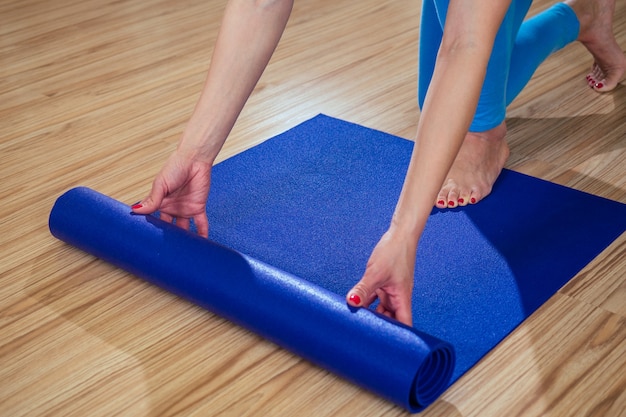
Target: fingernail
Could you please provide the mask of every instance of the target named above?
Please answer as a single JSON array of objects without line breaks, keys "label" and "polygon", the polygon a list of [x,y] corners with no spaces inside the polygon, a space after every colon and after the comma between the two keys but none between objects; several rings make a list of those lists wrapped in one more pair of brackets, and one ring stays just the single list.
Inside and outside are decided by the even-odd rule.
[{"label": "fingernail", "polygon": [[445,201],[443,200],[439,200],[438,203],[440,205],[445,205]]},{"label": "fingernail", "polygon": [[471,198],[470,202],[473,204],[477,203],[476,202],[476,198]]},{"label": "fingernail", "polygon": [[603,83],[596,83],[595,85],[596,89],[597,87],[598,89],[603,87]]},{"label": "fingernail", "polygon": [[130,208],[135,209],[139,209],[143,207],[143,205],[138,203],[136,204],[135,204]]},{"label": "fingernail", "polygon": [[463,198],[459,198],[458,201],[459,204],[463,204],[464,203],[464,199]]},{"label": "fingernail", "polygon": [[360,297],[358,295],[354,294],[352,294],[351,296],[350,294],[349,300],[353,302],[354,304],[359,305],[360,305],[361,301]]}]

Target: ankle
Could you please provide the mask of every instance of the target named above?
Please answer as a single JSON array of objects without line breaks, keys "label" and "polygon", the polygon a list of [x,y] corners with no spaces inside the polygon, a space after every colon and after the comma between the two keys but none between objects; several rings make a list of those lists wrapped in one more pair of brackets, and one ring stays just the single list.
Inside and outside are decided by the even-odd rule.
[{"label": "ankle", "polygon": [[507,131],[506,123],[503,121],[500,125],[488,130],[480,132],[468,132],[467,136],[473,137],[492,142],[502,141],[505,138]]},{"label": "ankle", "polygon": [[571,0],[565,0],[563,3],[570,7],[576,16],[579,23],[579,30],[578,41],[584,42],[587,36],[588,31],[592,24],[593,20],[593,13],[589,6],[590,6],[589,1]]},{"label": "ankle", "polygon": [[579,22],[580,27],[578,40],[584,43],[594,41],[597,37],[599,33],[612,33],[613,16],[615,8],[615,0],[565,0],[564,4],[568,5],[574,12]]}]

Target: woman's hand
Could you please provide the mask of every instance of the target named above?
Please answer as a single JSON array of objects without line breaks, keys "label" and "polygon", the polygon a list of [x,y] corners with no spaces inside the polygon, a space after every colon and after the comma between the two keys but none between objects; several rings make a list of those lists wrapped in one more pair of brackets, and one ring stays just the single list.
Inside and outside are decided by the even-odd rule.
[{"label": "woman's hand", "polygon": [[293,0],[284,0],[268,2],[236,1],[230,0],[227,5],[203,90],[192,116],[179,143],[178,150],[170,157],[154,181],[150,195],[132,208],[135,213],[146,214],[159,210],[163,219],[170,222],[176,219],[176,225],[188,229],[192,218],[199,234],[208,238],[208,220],[205,213],[206,200],[209,192],[212,164],[267,64],[284,30],[293,4]]},{"label": "woman's hand", "polygon": [[206,212],[206,203],[210,187],[212,164],[205,162],[199,161],[178,151],[171,155],[153,182],[150,194],[139,203],[135,204],[132,208],[136,214],[149,214],[159,210],[161,219],[170,222],[176,219],[176,225],[188,230],[190,223],[190,218],[194,220],[198,234],[204,237],[208,237],[208,231],[209,227]]},{"label": "woman's hand", "polygon": [[346,298],[349,304],[356,307],[367,307],[378,298],[379,302],[376,311],[408,325],[412,325],[412,311],[411,304],[414,281],[414,269],[417,243],[408,237],[401,236],[390,229],[383,236],[373,251],[367,264],[365,273],[360,281],[349,292]]}]

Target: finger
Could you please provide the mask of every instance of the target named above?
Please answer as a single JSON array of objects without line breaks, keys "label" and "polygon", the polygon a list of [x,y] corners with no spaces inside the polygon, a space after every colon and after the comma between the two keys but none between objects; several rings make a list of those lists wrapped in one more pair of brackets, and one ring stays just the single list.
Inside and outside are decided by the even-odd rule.
[{"label": "finger", "polygon": [[166,194],[166,188],[162,185],[160,180],[157,178],[154,182],[151,190],[148,196],[142,200],[138,203],[132,206],[133,213],[142,214],[148,214],[152,213],[156,211],[160,208],[162,202]]},{"label": "finger", "polygon": [[382,314],[388,317],[392,317],[392,315],[391,311],[387,310],[382,302],[380,303],[379,303],[375,310],[377,313]]},{"label": "finger", "polygon": [[376,312],[380,314],[393,319],[395,318],[392,312],[388,310],[383,307],[380,306],[376,308]]},{"label": "finger", "polygon": [[176,225],[181,228],[187,230],[189,230],[190,225],[190,221],[188,218],[178,217],[176,221]]},{"label": "finger", "polygon": [[379,290],[379,294],[378,294],[380,302],[376,309],[377,312],[401,322],[412,327],[412,320],[411,299],[409,298],[403,300],[395,299],[383,291]]},{"label": "finger", "polygon": [[194,217],[194,221],[196,225],[197,231],[198,234],[203,237],[208,238],[209,229],[209,225],[208,220],[206,213],[204,213]]},{"label": "finger", "polygon": [[394,317],[394,313],[393,309],[388,306],[392,306],[389,295],[383,290],[380,289],[376,291],[378,297],[379,303],[376,309],[377,312],[386,316],[392,318]]},{"label": "finger", "polygon": [[400,304],[394,313],[395,319],[409,326],[412,326],[412,314],[410,302],[404,302]]},{"label": "finger", "polygon": [[375,279],[373,274],[368,272],[370,270],[367,270],[363,277],[347,294],[346,299],[349,304],[356,307],[368,307],[377,297],[376,290],[378,287],[377,282],[379,281]]},{"label": "finger", "polygon": [[172,223],[174,218],[170,215],[162,212],[160,214],[159,212],[160,219],[166,222],[171,223]]}]

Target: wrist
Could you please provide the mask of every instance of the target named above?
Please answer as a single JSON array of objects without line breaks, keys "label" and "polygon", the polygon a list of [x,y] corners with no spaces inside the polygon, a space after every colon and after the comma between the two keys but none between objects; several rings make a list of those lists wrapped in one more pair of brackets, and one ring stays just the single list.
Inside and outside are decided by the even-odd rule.
[{"label": "wrist", "polygon": [[389,229],[389,233],[393,235],[397,239],[401,240],[408,243],[412,243],[416,245],[423,231],[427,219],[422,219],[414,213],[410,213],[410,215],[405,215],[396,211],[392,217]]},{"label": "wrist", "polygon": [[200,162],[212,165],[218,153],[211,152],[203,146],[199,146],[191,144],[180,142],[177,147],[175,152],[181,158]]},{"label": "wrist", "polygon": [[177,146],[176,151],[178,154],[185,158],[210,164],[213,164],[225,140],[215,140],[210,133],[204,133],[200,130],[188,127],[183,134]]}]

